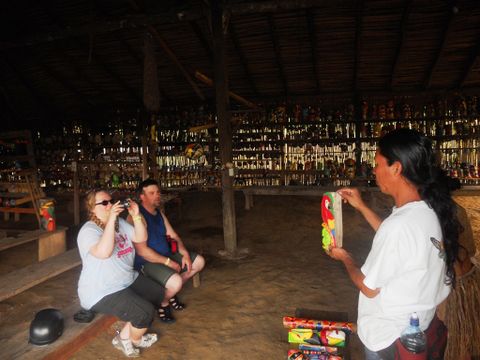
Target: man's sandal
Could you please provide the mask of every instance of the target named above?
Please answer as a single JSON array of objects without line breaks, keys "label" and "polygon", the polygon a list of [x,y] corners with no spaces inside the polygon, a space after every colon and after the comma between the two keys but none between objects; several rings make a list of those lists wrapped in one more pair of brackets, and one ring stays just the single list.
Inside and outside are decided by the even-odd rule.
[{"label": "man's sandal", "polygon": [[173,296],[169,301],[169,303],[174,310],[180,311],[185,309],[186,307],[186,305],[179,300],[177,296]]},{"label": "man's sandal", "polygon": [[160,306],[158,310],[159,319],[164,322],[167,323],[173,323],[176,321],[172,314],[171,310],[170,305],[166,305],[168,306]]}]

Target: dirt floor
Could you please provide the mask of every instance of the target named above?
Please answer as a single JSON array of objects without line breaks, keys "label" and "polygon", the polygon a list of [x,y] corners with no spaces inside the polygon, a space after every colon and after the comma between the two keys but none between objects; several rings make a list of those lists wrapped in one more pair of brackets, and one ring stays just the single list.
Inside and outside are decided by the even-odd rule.
[{"label": "dirt floor", "polygon": [[[240,193],[236,194],[237,235],[239,249],[248,249],[248,255],[242,259],[230,260],[221,257],[217,251],[224,249],[222,226],[222,196],[216,192],[186,192],[181,194],[182,201],[181,210],[175,206],[166,207],[170,220],[188,247],[204,255],[208,263],[201,276],[201,287],[195,288],[188,283],[179,296],[189,307],[182,312],[176,312],[177,323],[168,325],[155,321],[151,330],[159,334],[159,342],[152,347],[141,352],[144,359],[188,360],[208,359],[285,359],[288,350],[287,331],[282,325],[282,316],[294,315],[297,308],[348,313],[349,319],[355,322],[358,292],[351,283],[342,265],[326,256],[321,247],[321,223],[319,211],[319,198],[294,196],[255,196],[255,206],[250,210],[244,210],[244,199]],[[31,320],[35,312],[46,307],[55,307],[61,310],[75,298],[79,267],[0,303],[0,323],[11,324],[13,330],[18,322]],[[347,205],[344,208],[344,247],[353,253],[359,264],[363,262],[370,248],[373,232],[357,212]],[[123,355],[110,344],[115,332],[121,324],[117,323],[108,330],[103,332],[75,354],[72,359],[124,359]],[[28,244],[0,253],[0,274],[35,261],[35,244]],[[73,216],[69,199],[65,197],[58,206],[59,224],[72,227],[69,233],[69,247],[75,246],[76,228],[72,226]],[[477,241],[480,233],[480,197],[459,197],[459,202],[466,208],[472,221]],[[380,214],[387,215],[392,201],[377,192],[365,198]],[[352,336],[349,346],[352,360],[363,359],[362,347],[356,336]],[[1,333],[0,345],[12,334]],[[10,227],[14,223],[0,220],[1,227]]]}]

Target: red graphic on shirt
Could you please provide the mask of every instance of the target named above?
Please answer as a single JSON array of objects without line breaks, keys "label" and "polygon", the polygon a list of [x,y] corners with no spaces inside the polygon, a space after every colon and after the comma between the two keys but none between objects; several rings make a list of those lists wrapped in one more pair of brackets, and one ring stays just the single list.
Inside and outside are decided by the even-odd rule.
[{"label": "red graphic on shirt", "polygon": [[119,258],[133,252],[133,249],[128,240],[127,236],[123,234],[118,234],[118,237],[116,234],[115,239],[115,241],[118,246],[119,250],[120,249],[117,253],[117,257]]}]

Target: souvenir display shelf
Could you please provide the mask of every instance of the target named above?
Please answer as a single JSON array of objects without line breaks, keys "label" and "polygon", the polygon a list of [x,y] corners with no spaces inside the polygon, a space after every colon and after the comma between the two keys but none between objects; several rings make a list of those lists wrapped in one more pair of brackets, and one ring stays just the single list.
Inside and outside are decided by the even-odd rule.
[{"label": "souvenir display shelf", "polygon": [[[441,165],[451,176],[458,177],[464,185],[480,185],[480,109],[476,96],[456,97],[417,105],[410,98],[364,101],[356,107],[347,102],[341,105],[327,106],[319,102],[314,105],[302,104],[279,104],[267,106],[261,110],[243,111],[232,111],[232,146],[235,186],[344,186],[357,183],[364,185],[374,184],[373,166],[377,140],[385,133],[396,128],[418,129],[432,139]],[[78,124],[57,134],[37,134],[34,142],[43,188],[56,191],[69,190],[73,187],[71,165],[76,160],[80,189],[102,186],[121,189],[134,189],[140,180],[146,176],[156,178],[163,188],[204,187],[220,187],[220,165],[218,151],[218,134],[213,113],[205,107],[193,109],[168,109],[149,124],[142,139],[136,119],[128,120],[96,130]]]}]

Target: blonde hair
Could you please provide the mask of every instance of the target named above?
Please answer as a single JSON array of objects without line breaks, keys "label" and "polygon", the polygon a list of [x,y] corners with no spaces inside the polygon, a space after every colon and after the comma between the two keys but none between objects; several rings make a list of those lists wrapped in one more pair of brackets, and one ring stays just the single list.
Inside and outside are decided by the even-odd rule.
[{"label": "blonde hair", "polygon": [[[96,200],[95,198],[97,193],[102,192],[106,192],[104,193],[110,194],[108,190],[104,189],[93,189],[87,193],[85,200],[85,204],[87,212],[88,212],[89,220],[93,222],[103,230],[104,230],[105,226],[105,225],[95,214],[93,210],[95,209],[96,204]],[[115,231],[118,232],[119,230],[118,217],[115,224]]]}]

